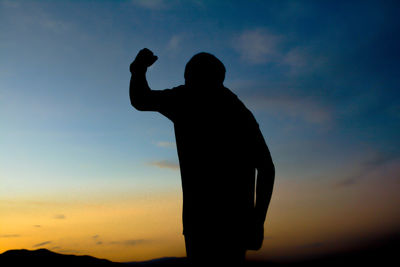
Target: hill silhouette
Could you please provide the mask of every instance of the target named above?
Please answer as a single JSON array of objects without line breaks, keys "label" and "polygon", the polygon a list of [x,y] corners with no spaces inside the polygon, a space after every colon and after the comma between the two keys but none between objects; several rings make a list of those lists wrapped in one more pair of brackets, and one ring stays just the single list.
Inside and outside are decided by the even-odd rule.
[{"label": "hill silhouette", "polygon": [[41,267],[54,266],[119,266],[122,264],[112,262],[108,260],[103,259],[99,259],[91,256],[83,256],[69,255],[61,254],[50,251],[46,249],[30,250],[23,249],[21,250],[11,250],[7,251],[0,255],[0,266],[37,266]]},{"label": "hill silhouette", "polygon": [[[271,267],[286,266],[301,267],[305,266],[310,267],[322,266],[327,267],[333,266],[348,265],[361,266],[365,265],[374,266],[397,266],[399,262],[398,254],[400,246],[398,236],[392,237],[383,241],[376,241],[372,243],[366,244],[358,249],[344,252],[324,255],[307,259],[283,263],[266,261],[247,261],[245,266],[252,266],[257,267],[266,266]],[[21,249],[23,250],[9,250],[0,255],[0,266],[4,267],[13,266],[38,266],[42,267],[53,266],[121,266],[148,267],[157,266],[161,267],[166,266],[188,266],[186,258],[163,258],[140,262],[114,262],[89,256],[81,256],[61,254],[50,251],[46,249],[30,250]]]}]

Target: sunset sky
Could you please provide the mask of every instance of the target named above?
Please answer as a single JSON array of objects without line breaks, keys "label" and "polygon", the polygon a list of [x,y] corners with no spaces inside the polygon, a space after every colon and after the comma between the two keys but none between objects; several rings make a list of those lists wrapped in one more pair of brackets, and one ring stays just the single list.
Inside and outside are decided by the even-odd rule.
[{"label": "sunset sky", "polygon": [[0,253],[10,249],[31,249],[46,248],[56,252],[81,255],[86,254],[115,261],[139,261],[168,256],[185,257],[181,218],[182,202],[180,176],[172,123],[160,114],[134,110],[129,101],[129,65],[141,48],[148,47],[160,58],[147,72],[151,89],[166,89],[182,84],[185,64],[196,53],[204,51],[214,54],[225,64],[227,71],[225,83],[255,115],[271,152],[276,168],[276,182],[265,226],[265,240],[261,250],[247,254],[250,259],[283,260],[358,247],[371,239],[400,232],[400,77],[400,4],[395,1],[204,1],[197,0],[64,1],[0,1]]}]

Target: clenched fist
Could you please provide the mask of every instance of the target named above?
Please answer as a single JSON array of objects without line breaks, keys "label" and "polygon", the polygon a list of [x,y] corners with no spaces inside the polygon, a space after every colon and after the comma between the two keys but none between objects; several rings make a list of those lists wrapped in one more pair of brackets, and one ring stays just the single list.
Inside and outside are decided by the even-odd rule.
[{"label": "clenched fist", "polygon": [[131,64],[130,67],[130,72],[132,73],[136,71],[146,71],[146,69],[154,63],[158,58],[158,57],[154,55],[152,51],[146,48],[140,50],[135,59]]}]

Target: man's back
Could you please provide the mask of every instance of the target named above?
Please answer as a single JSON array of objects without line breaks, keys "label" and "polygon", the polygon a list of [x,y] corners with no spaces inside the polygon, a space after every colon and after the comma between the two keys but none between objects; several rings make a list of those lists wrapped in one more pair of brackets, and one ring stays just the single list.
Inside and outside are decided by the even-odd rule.
[{"label": "man's back", "polygon": [[246,228],[245,224],[254,206],[255,167],[253,155],[258,125],[250,112],[230,90],[224,87],[202,90],[181,86],[171,90],[174,105],[170,105],[171,110],[163,110],[162,113],[173,121],[181,172],[183,195],[183,213],[184,233],[210,234],[216,232],[229,231],[233,225],[237,232]]}]

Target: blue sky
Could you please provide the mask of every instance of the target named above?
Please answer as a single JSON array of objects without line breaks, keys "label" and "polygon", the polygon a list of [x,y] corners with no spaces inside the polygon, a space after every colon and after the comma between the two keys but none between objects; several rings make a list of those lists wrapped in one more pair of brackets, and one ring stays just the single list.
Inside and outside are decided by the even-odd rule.
[{"label": "blue sky", "polygon": [[[73,194],[73,196],[127,192],[156,194],[166,191],[180,192],[180,184],[172,123],[158,114],[138,112],[131,107],[128,96],[129,64],[142,47],[150,48],[160,58],[148,72],[149,85],[154,89],[170,88],[183,83],[184,64],[196,53],[203,51],[214,53],[225,64],[227,71],[225,85],[238,95],[255,115],[271,151],[277,170],[277,197],[286,184],[322,184],[340,199],[344,193],[338,187],[354,190],[373,179],[385,188],[399,188],[399,143],[400,114],[399,95],[400,25],[398,21],[399,5],[396,1],[120,1],[20,1],[2,0],[0,5],[0,119],[2,126],[0,136],[1,151],[0,156],[0,198],[9,200]],[[393,225],[399,227],[399,217],[393,215]],[[392,210],[384,216],[391,218]]]}]

